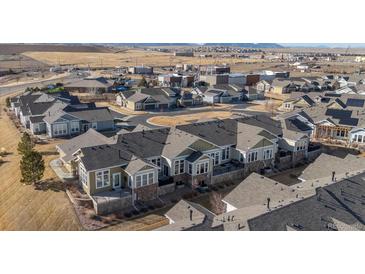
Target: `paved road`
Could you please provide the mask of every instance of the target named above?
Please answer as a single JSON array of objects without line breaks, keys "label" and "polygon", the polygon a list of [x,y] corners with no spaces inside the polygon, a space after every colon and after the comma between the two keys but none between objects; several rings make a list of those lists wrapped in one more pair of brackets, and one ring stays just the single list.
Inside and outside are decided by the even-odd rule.
[{"label": "paved road", "polygon": [[129,125],[137,126],[135,125],[141,124],[147,126],[151,128],[158,128],[158,126],[152,125],[147,122],[148,119],[155,116],[172,116],[186,114],[191,114],[203,112],[218,111],[231,111],[237,114],[240,114],[244,116],[260,115],[266,115],[271,116],[271,114],[266,112],[261,112],[255,111],[245,110],[249,105],[245,103],[241,104],[235,105],[230,109],[224,110],[226,109],[196,108],[197,109],[192,108],[166,112],[161,112],[151,113],[143,115],[133,115],[129,116],[124,119],[128,122],[128,126]]},{"label": "paved road", "polygon": [[10,94],[14,92],[20,91],[24,91],[27,87],[37,87],[56,83],[57,82],[68,83],[76,80],[80,78],[74,75],[69,75],[64,77],[48,80],[41,80],[36,82],[24,84],[22,84],[6,87],[0,87],[0,96]]}]

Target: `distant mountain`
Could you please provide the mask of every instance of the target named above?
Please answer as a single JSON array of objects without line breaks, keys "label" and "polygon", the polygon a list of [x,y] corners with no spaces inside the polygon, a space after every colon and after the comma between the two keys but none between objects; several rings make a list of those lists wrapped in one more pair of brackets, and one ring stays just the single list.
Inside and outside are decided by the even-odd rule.
[{"label": "distant mountain", "polygon": [[177,46],[228,46],[232,47],[251,48],[283,48],[283,46],[279,44],[275,43],[106,43],[102,45],[126,46],[136,46],[147,47],[145,46],[153,47],[172,46],[170,47]]},{"label": "distant mountain", "polygon": [[282,46],[292,48],[349,48],[347,47],[354,48],[365,48],[365,43],[281,43]]}]

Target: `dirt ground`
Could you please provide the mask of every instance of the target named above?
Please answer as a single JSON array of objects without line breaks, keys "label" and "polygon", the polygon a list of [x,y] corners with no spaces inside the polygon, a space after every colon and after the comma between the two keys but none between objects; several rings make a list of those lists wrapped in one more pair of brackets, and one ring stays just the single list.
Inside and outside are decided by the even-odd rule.
[{"label": "dirt ground", "polygon": [[104,53],[90,52],[38,52],[30,51],[22,54],[26,56],[50,65],[67,65],[72,64],[80,66],[100,67],[111,66],[132,66],[136,65],[159,66],[168,66],[185,63],[198,65],[215,64],[220,64],[222,63],[233,64],[264,62],[260,59],[249,59],[227,58],[218,57],[214,58],[186,57],[175,56],[171,53],[167,53],[143,50],[139,49],[130,49],[125,51]]},{"label": "dirt ground", "polygon": [[156,116],[149,119],[148,122],[149,122],[156,125],[163,126],[173,126],[191,123],[192,122],[196,122],[202,120],[219,119],[223,119],[230,118],[233,114],[232,112],[226,111],[213,111],[209,112],[203,112],[192,114],[188,114],[172,116]]}]

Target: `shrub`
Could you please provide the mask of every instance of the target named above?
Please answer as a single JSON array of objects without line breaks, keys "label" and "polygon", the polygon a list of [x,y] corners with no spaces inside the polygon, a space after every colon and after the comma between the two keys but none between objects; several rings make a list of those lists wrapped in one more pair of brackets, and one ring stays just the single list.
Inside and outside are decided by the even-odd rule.
[{"label": "shrub", "polygon": [[154,210],[156,208],[152,205],[149,205],[148,208],[150,210]]},{"label": "shrub", "polygon": [[137,215],[141,213],[137,210],[133,210],[132,213],[133,215]]}]

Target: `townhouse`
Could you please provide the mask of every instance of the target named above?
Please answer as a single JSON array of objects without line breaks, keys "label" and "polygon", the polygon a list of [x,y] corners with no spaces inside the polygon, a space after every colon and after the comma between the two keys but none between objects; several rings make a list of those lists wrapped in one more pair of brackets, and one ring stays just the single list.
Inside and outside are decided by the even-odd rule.
[{"label": "townhouse", "polygon": [[[85,192],[94,200],[96,211],[103,212],[99,205],[116,193],[121,193],[129,201],[125,203],[116,202],[119,206],[154,199],[165,193],[172,192],[177,188],[184,185],[194,189],[207,186],[228,180],[239,179],[254,171],[259,172],[274,168],[276,163],[275,158],[278,152],[283,133],[280,121],[275,121],[265,116],[256,116],[237,119],[231,119],[184,125],[176,127],[145,130],[120,134],[115,141],[93,146],[81,147],[71,155],[76,164],[80,182]],[[308,145],[299,145],[303,140],[294,138],[292,146],[307,149]],[[290,136],[285,137],[291,140]]]},{"label": "townhouse", "polygon": [[306,231],[361,230],[365,229],[364,212],[364,197],[363,193],[365,164],[361,156],[348,155],[344,158],[322,154],[305,169],[299,177],[300,182],[291,186],[253,172],[221,199],[224,205],[224,212],[217,215],[213,213],[206,208],[189,201],[181,200],[164,215],[169,219],[169,224],[157,229],[167,231],[205,230],[246,231],[250,230],[289,231]]},{"label": "townhouse", "polygon": [[85,132],[90,128],[100,131],[115,130],[113,115],[107,107],[98,108],[93,104],[81,104],[76,96],[70,96],[68,92],[63,92],[55,94],[48,94],[40,92],[34,92],[32,93],[26,93],[12,99],[11,108],[15,113],[24,127],[30,130],[33,135],[44,134],[50,137],[63,137],[76,135]]}]

